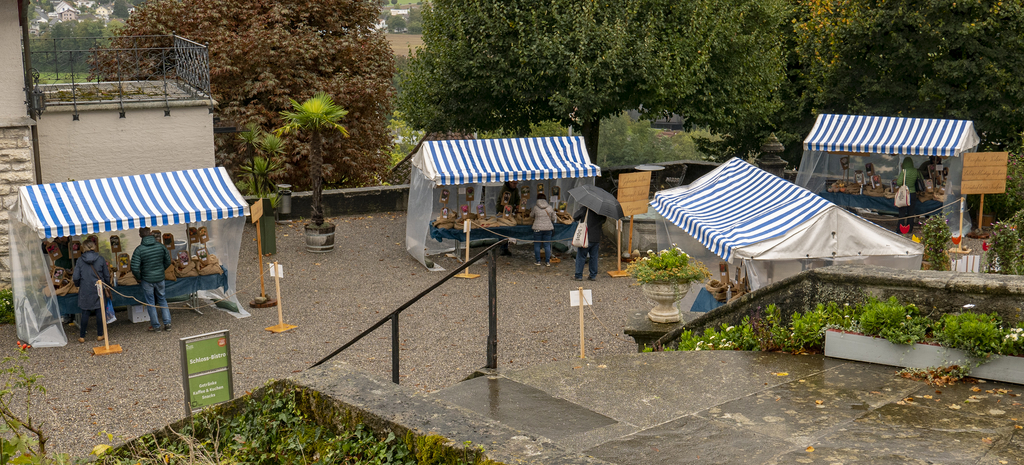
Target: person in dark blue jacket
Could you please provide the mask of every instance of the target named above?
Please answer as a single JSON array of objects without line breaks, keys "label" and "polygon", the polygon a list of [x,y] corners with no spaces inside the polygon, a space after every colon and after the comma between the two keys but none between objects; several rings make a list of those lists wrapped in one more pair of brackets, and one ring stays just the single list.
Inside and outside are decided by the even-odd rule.
[{"label": "person in dark blue jacket", "polygon": [[79,287],[78,300],[78,306],[81,313],[78,343],[84,343],[90,314],[96,313],[97,340],[101,342],[104,338],[103,325],[99,318],[105,318],[96,284],[97,280],[101,280],[109,285],[111,279],[110,270],[105,259],[98,253],[96,243],[91,241],[87,241],[82,244],[84,252],[75,265],[72,278],[75,286]]},{"label": "person in dark blue jacket", "polygon": [[575,272],[574,279],[581,282],[584,265],[587,258],[589,255],[589,274],[588,279],[595,282],[598,274],[598,263],[599,245],[602,239],[602,227],[607,218],[586,207],[580,207],[573,217],[575,221],[579,222],[586,221],[588,234],[588,240],[589,246],[585,248],[578,248],[575,263]]}]

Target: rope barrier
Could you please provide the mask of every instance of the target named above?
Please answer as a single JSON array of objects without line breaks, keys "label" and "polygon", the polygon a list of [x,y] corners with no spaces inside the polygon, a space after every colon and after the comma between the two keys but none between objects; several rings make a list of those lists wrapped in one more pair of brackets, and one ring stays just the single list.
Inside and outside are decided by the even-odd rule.
[{"label": "rope barrier", "polygon": [[200,309],[210,307],[210,308],[214,307],[217,303],[229,300],[237,295],[242,291],[255,286],[259,280],[259,276],[249,284],[240,287],[236,285],[237,291],[233,293],[227,294],[225,298],[213,301],[209,304],[197,307],[189,306],[169,306],[171,305],[165,306],[151,305],[145,302],[140,301],[133,296],[125,295],[112,286],[106,283],[102,283],[103,286],[120,296],[127,299],[132,300],[141,305],[151,306],[155,308],[174,310],[185,310]]},{"label": "rope barrier", "polygon": [[[481,226],[473,220],[470,220],[471,224],[472,224],[474,229],[480,229],[491,233],[502,238],[509,239],[516,241],[516,243],[559,243],[564,242],[570,240],[570,239],[553,240],[541,241],[526,239],[520,239],[510,236],[505,235],[488,228],[488,227]],[[459,229],[457,228],[450,228],[453,229]]]},{"label": "rope barrier", "polygon": [[931,211],[924,213],[916,215],[901,217],[902,218],[913,218],[927,216],[939,211],[949,206],[951,206],[961,202],[963,198],[961,198],[937,208]]}]

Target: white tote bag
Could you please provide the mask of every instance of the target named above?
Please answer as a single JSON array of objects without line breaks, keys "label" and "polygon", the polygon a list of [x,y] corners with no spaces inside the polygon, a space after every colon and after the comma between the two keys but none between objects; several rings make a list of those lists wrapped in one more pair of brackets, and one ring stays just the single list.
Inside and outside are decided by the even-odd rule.
[{"label": "white tote bag", "polygon": [[906,172],[904,169],[904,184],[898,188],[894,199],[894,203],[896,207],[908,207],[910,204],[910,194],[909,189],[906,185]]},{"label": "white tote bag", "polygon": [[573,237],[571,244],[578,248],[585,248],[589,247],[587,223],[587,218],[589,214],[589,208],[582,222],[578,225]]}]

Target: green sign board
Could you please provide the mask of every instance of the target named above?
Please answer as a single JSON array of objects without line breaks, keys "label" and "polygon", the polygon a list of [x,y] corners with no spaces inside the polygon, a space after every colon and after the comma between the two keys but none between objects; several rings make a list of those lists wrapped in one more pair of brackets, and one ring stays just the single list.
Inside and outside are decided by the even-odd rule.
[{"label": "green sign board", "polygon": [[231,380],[228,371],[219,371],[206,374],[198,375],[189,379],[188,383],[190,408],[194,410],[219,403],[231,400]]},{"label": "green sign board", "polygon": [[196,410],[233,399],[233,389],[231,365],[230,337],[228,331],[219,331],[180,339],[182,371],[186,413],[190,415]]},{"label": "green sign board", "polygon": [[226,337],[222,336],[195,341],[190,341],[185,343],[185,355],[188,375],[205,372],[221,368],[226,368],[228,365],[228,350]]}]

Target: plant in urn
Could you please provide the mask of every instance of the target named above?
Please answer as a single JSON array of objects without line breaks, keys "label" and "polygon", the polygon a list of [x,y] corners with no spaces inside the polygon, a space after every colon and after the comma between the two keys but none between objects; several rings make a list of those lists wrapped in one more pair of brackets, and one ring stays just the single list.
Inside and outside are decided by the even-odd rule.
[{"label": "plant in urn", "polygon": [[663,250],[656,254],[651,250],[647,250],[647,256],[639,259],[627,268],[628,273],[639,283],[645,296],[658,304],[648,312],[648,319],[658,323],[672,323],[680,321],[679,311],[673,305],[685,296],[692,282],[705,280],[711,275],[703,263],[692,259],[679,248],[674,246],[670,249]]}]

